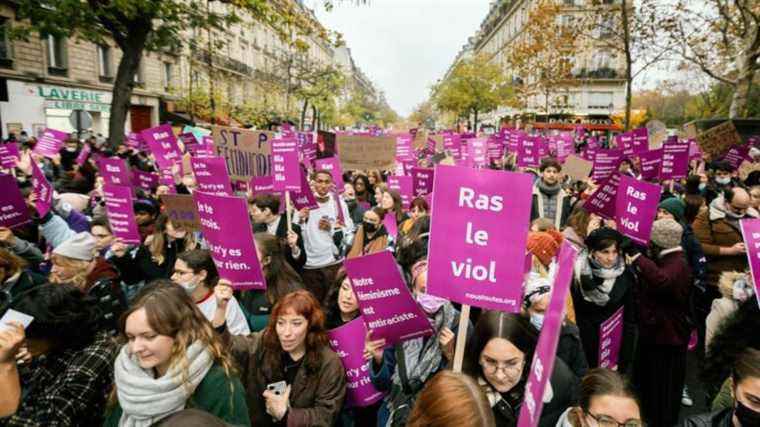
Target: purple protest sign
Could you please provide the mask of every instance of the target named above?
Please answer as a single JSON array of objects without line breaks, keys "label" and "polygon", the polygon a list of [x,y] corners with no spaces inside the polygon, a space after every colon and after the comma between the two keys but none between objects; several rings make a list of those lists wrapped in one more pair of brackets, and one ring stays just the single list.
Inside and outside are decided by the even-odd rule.
[{"label": "purple protest sign", "polygon": [[500,311],[518,312],[521,307],[523,273],[521,264],[513,261],[524,257],[530,216],[532,183],[531,175],[526,174],[438,165],[435,171],[430,230],[428,292],[457,302]]},{"label": "purple protest sign", "polygon": [[207,157],[191,158],[190,162],[198,187],[198,191],[219,195],[232,195],[230,179],[226,167],[226,161],[223,157],[215,156],[213,157]]},{"label": "purple protest sign", "polygon": [[384,397],[385,393],[378,391],[371,383],[369,372],[371,362],[364,359],[363,355],[367,330],[363,318],[359,317],[337,328],[328,331],[329,343],[332,348],[340,358],[342,364],[346,372],[347,381],[346,390],[346,407],[362,407],[372,405]]},{"label": "purple protest sign", "polygon": [[384,216],[383,223],[389,236],[396,237],[398,233],[398,226],[396,218],[393,213],[389,213]]},{"label": "purple protest sign", "polygon": [[432,193],[433,187],[434,170],[431,168],[426,168],[416,167],[411,170],[413,182],[412,187],[414,196],[416,197]]},{"label": "purple protest sign", "polygon": [[599,150],[597,151],[593,161],[593,168],[592,177],[595,182],[601,182],[609,178],[613,172],[617,170],[620,162],[622,159],[623,154],[621,150],[611,149],[609,150]]},{"label": "purple protest sign", "polygon": [[750,147],[747,145],[733,145],[728,151],[725,155],[724,160],[728,162],[733,169],[738,169],[741,164],[744,160],[748,158],[748,152]]},{"label": "purple protest sign", "polygon": [[299,210],[306,208],[311,209],[317,209],[319,206],[308,182],[305,171],[299,167],[301,176],[301,191],[293,191],[291,194],[291,199],[294,209]]},{"label": "purple protest sign", "polygon": [[760,307],[760,219],[743,219],[739,221],[742,233],[749,265],[754,285],[754,294]]},{"label": "purple protest sign", "polygon": [[87,160],[91,152],[91,147],[89,144],[85,143],[79,153],[76,159],[76,164],[81,167]]},{"label": "purple protest sign", "polygon": [[298,144],[298,139],[276,139],[271,141],[272,153],[272,177],[275,190],[280,191],[298,191],[301,189],[300,174],[300,167],[297,150]]},{"label": "purple protest sign", "polygon": [[448,150],[451,154],[453,158],[457,160],[461,158],[461,137],[457,134],[444,134],[442,138],[443,140],[443,146],[444,150]]},{"label": "purple protest sign", "polygon": [[645,245],[649,242],[652,227],[656,214],[662,188],[661,185],[644,182],[628,176],[621,176],[615,203],[615,218],[618,231],[640,244]]},{"label": "purple protest sign", "polygon": [[538,154],[539,137],[521,135],[518,139],[519,143],[517,155],[517,165],[520,167],[538,167],[540,162]]},{"label": "purple protest sign", "polygon": [[163,124],[140,132],[140,136],[144,140],[155,157],[156,162],[161,169],[170,168],[174,162],[181,162],[182,158],[182,154],[178,146],[176,138],[173,133],[171,126],[167,124]]},{"label": "purple protest sign", "polygon": [[125,160],[118,157],[102,157],[97,161],[100,175],[103,177],[106,184],[110,184],[124,186],[130,185],[130,173],[127,167]]},{"label": "purple protest sign", "polygon": [[649,151],[639,154],[641,169],[641,177],[645,180],[650,180],[657,179],[660,174],[662,159],[662,149],[658,149]]},{"label": "purple protest sign", "polygon": [[404,210],[409,208],[414,195],[413,188],[413,178],[410,176],[389,176],[387,180],[388,187],[389,189],[398,191],[401,197]]},{"label": "purple protest sign", "polygon": [[622,342],[624,311],[624,307],[621,307],[609,318],[602,323],[599,328],[599,344],[598,355],[599,367],[617,370],[620,350]]},{"label": "purple protest sign", "polygon": [[688,139],[687,141],[689,145],[689,150],[688,152],[689,160],[697,159],[701,159],[702,157],[702,153],[700,148],[696,140],[692,139]]},{"label": "purple protest sign", "polygon": [[483,138],[476,138],[467,140],[467,150],[468,154],[467,159],[467,163],[468,167],[481,168],[488,166],[487,149],[487,139]]},{"label": "purple protest sign", "polygon": [[265,289],[266,287],[260,264],[257,258],[251,223],[249,217],[246,200],[240,197],[216,195],[196,191],[192,194],[197,207],[203,234],[207,242],[220,277],[230,281],[234,289]]},{"label": "purple protest sign", "polygon": [[631,147],[634,154],[639,154],[645,152],[649,150],[649,133],[647,127],[644,127],[635,129],[630,132],[631,136]]},{"label": "purple protest sign", "polygon": [[660,179],[678,179],[687,177],[689,165],[689,145],[688,141],[667,141],[663,146],[662,164],[661,168]]},{"label": "purple protest sign", "polygon": [[564,133],[559,136],[556,141],[557,145],[557,149],[556,154],[557,158],[560,162],[564,162],[566,158],[575,153],[575,147],[573,138],[571,134]]},{"label": "purple protest sign", "polygon": [[10,169],[15,168],[18,160],[20,159],[20,155],[17,143],[9,142],[8,143],[0,144],[0,168]]},{"label": "purple protest sign", "polygon": [[344,190],[343,172],[342,170],[339,158],[335,157],[328,157],[326,158],[318,159],[314,160],[314,166],[315,170],[325,170],[330,172],[331,174],[337,190],[341,194]]},{"label": "purple protest sign", "polygon": [[141,240],[134,214],[132,192],[130,187],[117,185],[105,184],[103,188],[107,216],[113,232],[113,235],[128,244],[140,244]]},{"label": "purple protest sign", "polygon": [[487,143],[488,159],[498,159],[504,156],[504,152],[505,146],[504,139],[496,135],[491,135],[488,139]]},{"label": "purple protest sign", "polygon": [[139,149],[141,148],[144,142],[143,143],[142,137],[137,133],[131,132],[126,135],[126,137],[124,141],[126,145],[132,148]]},{"label": "purple protest sign", "polygon": [[545,313],[543,322],[531,365],[525,389],[524,399],[520,411],[517,427],[535,427],[539,425],[539,421],[543,406],[544,391],[553,371],[560,331],[563,321],[563,314],[571,280],[573,275],[573,268],[578,252],[568,241],[563,241],[558,257],[558,270],[552,288],[550,301]]},{"label": "purple protest sign", "polygon": [[614,172],[610,178],[599,186],[585,202],[583,206],[589,213],[596,214],[606,219],[613,219],[615,215],[616,203],[616,197],[621,177],[620,172]]},{"label": "purple protest sign", "polygon": [[429,153],[435,153],[436,151],[436,147],[437,145],[436,140],[433,139],[429,137],[428,138],[426,142],[426,147]]},{"label": "purple protest sign", "polygon": [[284,193],[274,190],[274,186],[272,176],[268,175],[258,176],[252,177],[248,184],[248,188],[250,189],[252,195],[255,196],[261,194],[271,194],[280,198],[279,214],[285,213],[286,209],[286,200]]},{"label": "purple protest sign", "polygon": [[46,128],[38,139],[33,151],[37,154],[47,157],[52,157],[58,154],[66,140],[69,138],[69,133],[47,128]]},{"label": "purple protest sign", "polygon": [[412,153],[412,145],[413,137],[408,134],[403,134],[396,137],[396,150],[395,157],[397,161],[401,161],[413,158]]},{"label": "purple protest sign", "polygon": [[26,223],[30,221],[28,210],[23,196],[16,182],[16,180],[12,175],[0,174],[0,227],[4,227],[11,228]]},{"label": "purple protest sign", "polygon": [[179,138],[182,142],[185,147],[185,150],[188,151],[189,147],[200,144],[199,143],[194,134],[191,132],[186,132],[178,135]]},{"label": "purple protest sign", "polygon": [[368,327],[372,332],[372,339],[385,339],[386,347],[409,339],[430,335],[434,332],[429,320],[413,298],[401,275],[391,252],[387,251],[381,251],[377,253],[346,260],[345,266],[358,302],[362,316]]},{"label": "purple protest sign", "polygon": [[48,181],[43,172],[39,168],[36,162],[32,160],[31,164],[32,168],[32,177],[33,193],[36,197],[35,207],[40,218],[44,217],[49,212],[52,207],[53,191],[54,190],[52,186]]},{"label": "purple protest sign", "polygon": [[137,187],[147,191],[151,191],[156,188],[159,184],[159,175],[155,173],[142,171],[136,169],[132,171],[132,178],[131,182],[134,187]]},{"label": "purple protest sign", "polygon": [[159,169],[159,185],[164,185],[169,187],[170,194],[176,194],[176,187],[174,178],[170,167],[167,169]]}]

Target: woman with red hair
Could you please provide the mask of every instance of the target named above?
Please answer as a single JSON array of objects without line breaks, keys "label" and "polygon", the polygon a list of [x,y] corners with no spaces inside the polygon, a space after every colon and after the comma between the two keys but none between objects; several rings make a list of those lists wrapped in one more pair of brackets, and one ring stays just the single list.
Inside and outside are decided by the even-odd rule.
[{"label": "woman with red hair", "polygon": [[[257,426],[281,425],[296,426],[330,426],[334,424],[342,408],[346,390],[346,374],[338,356],[330,348],[325,328],[325,316],[318,301],[307,290],[297,290],[282,297],[273,308],[268,325],[263,331],[246,336],[232,336],[225,329],[225,324],[214,325],[223,335],[242,371],[241,377],[246,387],[251,423]],[[217,286],[223,286],[224,294],[232,297],[232,290],[226,280],[221,280]]]}]

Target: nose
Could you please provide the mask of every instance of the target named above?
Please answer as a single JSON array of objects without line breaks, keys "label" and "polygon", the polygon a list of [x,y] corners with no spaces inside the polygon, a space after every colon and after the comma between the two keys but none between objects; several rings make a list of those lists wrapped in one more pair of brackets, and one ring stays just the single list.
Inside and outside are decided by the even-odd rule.
[{"label": "nose", "polygon": [[131,347],[131,352],[134,353],[138,353],[142,352],[145,348],[145,346],[143,342],[140,338],[135,338],[130,347]]}]

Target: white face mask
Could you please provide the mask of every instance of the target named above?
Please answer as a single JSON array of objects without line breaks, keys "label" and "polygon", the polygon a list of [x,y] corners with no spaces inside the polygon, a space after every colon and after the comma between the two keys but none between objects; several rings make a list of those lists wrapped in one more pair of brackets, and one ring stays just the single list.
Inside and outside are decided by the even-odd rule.
[{"label": "white face mask", "polygon": [[188,282],[184,283],[180,283],[180,286],[185,290],[188,295],[192,295],[199,285],[197,283],[195,284],[191,282]]},{"label": "white face mask", "polygon": [[545,315],[541,313],[530,313],[530,322],[536,329],[541,330]]},{"label": "white face mask", "polygon": [[731,178],[729,177],[716,177],[715,180],[718,184],[725,185],[730,183],[731,182]]}]

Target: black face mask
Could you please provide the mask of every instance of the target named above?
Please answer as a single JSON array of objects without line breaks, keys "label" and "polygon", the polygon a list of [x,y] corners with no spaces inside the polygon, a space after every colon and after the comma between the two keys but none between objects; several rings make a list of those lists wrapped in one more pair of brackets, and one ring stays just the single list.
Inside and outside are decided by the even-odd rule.
[{"label": "black face mask", "polygon": [[366,233],[374,233],[376,230],[377,232],[378,227],[376,224],[365,222],[367,221],[363,221],[363,227]]},{"label": "black face mask", "polygon": [[735,416],[742,426],[756,426],[760,425],[760,412],[757,412],[752,409],[747,407],[737,400],[736,403],[736,407],[734,413]]}]

